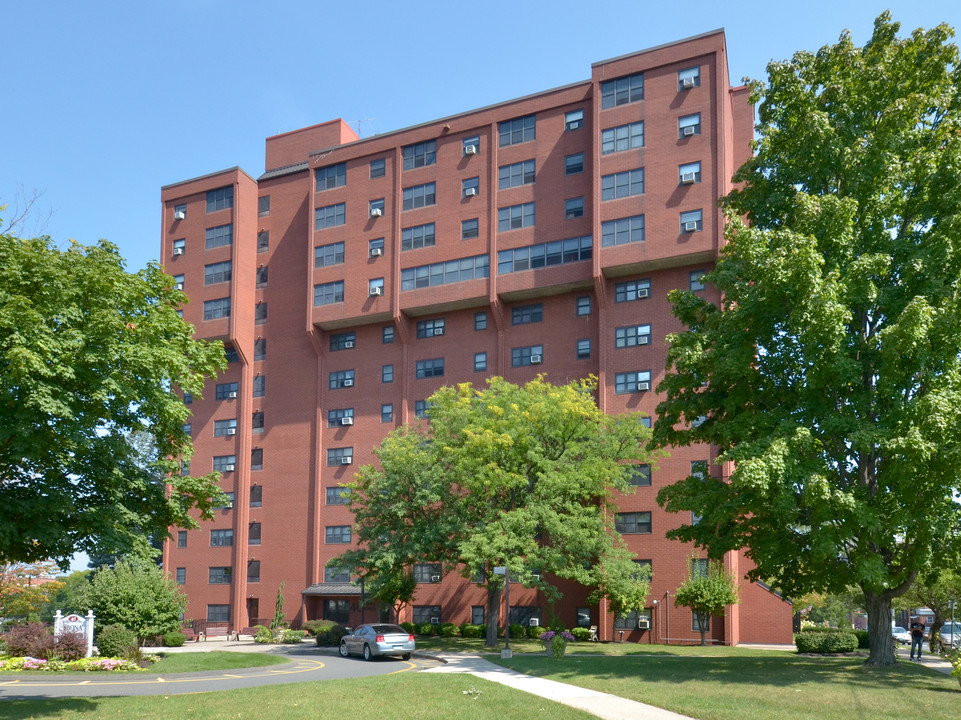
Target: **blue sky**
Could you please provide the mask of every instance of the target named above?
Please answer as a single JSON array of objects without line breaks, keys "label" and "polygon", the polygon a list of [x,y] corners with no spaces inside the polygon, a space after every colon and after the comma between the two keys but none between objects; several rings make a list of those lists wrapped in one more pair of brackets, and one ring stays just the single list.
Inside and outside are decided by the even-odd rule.
[{"label": "blue sky", "polygon": [[256,178],[263,170],[264,137],[342,116],[364,137],[589,78],[591,63],[722,27],[726,28],[731,78],[764,77],[766,62],[834,42],[846,27],[859,45],[868,39],[875,16],[889,7],[905,32],[943,22],[961,26],[961,4],[954,0],[893,1],[811,0],[805,3],[687,0],[683,2],[609,1],[594,7],[584,1],[457,3],[447,1],[334,3],[282,0],[266,3],[243,0],[175,0],[147,3],[117,2],[113,0],[19,2],[3,9],[3,110],[0,116],[0,203],[15,204],[18,190],[42,192],[33,219],[51,215],[42,230],[64,248],[71,238],[86,244],[103,237],[119,245],[132,270],[160,256],[160,186],[238,165]]}]

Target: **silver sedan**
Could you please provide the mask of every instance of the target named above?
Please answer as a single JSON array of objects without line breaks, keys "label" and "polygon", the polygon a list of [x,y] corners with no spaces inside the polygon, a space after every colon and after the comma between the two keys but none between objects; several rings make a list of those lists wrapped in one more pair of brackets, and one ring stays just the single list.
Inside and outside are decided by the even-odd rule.
[{"label": "silver sedan", "polygon": [[353,630],[350,634],[344,636],[340,644],[340,655],[346,657],[350,654],[362,655],[367,660],[383,656],[401,656],[405,661],[409,659],[416,648],[414,636],[399,626],[391,624],[376,623],[362,625]]}]

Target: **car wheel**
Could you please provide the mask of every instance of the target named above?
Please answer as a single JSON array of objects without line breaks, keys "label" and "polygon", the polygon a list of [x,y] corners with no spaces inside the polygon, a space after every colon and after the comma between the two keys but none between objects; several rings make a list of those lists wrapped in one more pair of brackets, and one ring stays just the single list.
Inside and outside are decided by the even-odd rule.
[{"label": "car wheel", "polygon": [[411,653],[405,653],[402,655],[402,659],[406,661],[411,659],[411,655],[412,657]]},{"label": "car wheel", "polygon": [[342,641],[339,647],[339,652],[342,657],[348,657],[349,653],[346,643]]},{"label": "car wheel", "polygon": [[363,651],[363,656],[365,660],[369,661],[373,659],[369,645],[365,644]]}]

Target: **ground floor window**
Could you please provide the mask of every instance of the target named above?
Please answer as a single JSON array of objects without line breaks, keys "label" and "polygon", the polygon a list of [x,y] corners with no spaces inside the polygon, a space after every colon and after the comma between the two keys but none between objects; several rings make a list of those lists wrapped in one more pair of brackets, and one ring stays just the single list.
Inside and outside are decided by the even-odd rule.
[{"label": "ground floor window", "polygon": [[230,622],[230,605],[218,605],[210,604],[207,609],[207,622]]},{"label": "ground floor window", "polygon": [[343,599],[324,599],[323,620],[329,620],[343,624],[347,623],[349,619],[349,600]]},{"label": "ground floor window", "polygon": [[412,619],[415,624],[422,624],[426,623],[437,624],[441,623],[441,606],[437,605],[414,605]]},{"label": "ground floor window", "polygon": [[485,606],[472,606],[471,623],[475,625],[482,625],[486,623]]},{"label": "ground floor window", "polygon": [[510,609],[510,624],[518,624],[526,626],[531,625],[531,619],[536,619],[541,625],[542,612],[540,606],[512,606]]},{"label": "ground floor window", "polygon": [[638,629],[639,611],[633,611],[624,615],[620,615],[615,618],[614,628],[619,629],[623,629],[627,630],[634,629]]}]

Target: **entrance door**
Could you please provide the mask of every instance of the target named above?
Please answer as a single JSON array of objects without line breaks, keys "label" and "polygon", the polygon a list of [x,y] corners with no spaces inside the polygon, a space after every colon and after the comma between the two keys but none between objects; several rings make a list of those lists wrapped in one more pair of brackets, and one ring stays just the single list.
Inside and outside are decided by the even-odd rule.
[{"label": "entrance door", "polygon": [[247,621],[250,626],[254,625],[259,618],[259,598],[252,597],[247,599]]}]

